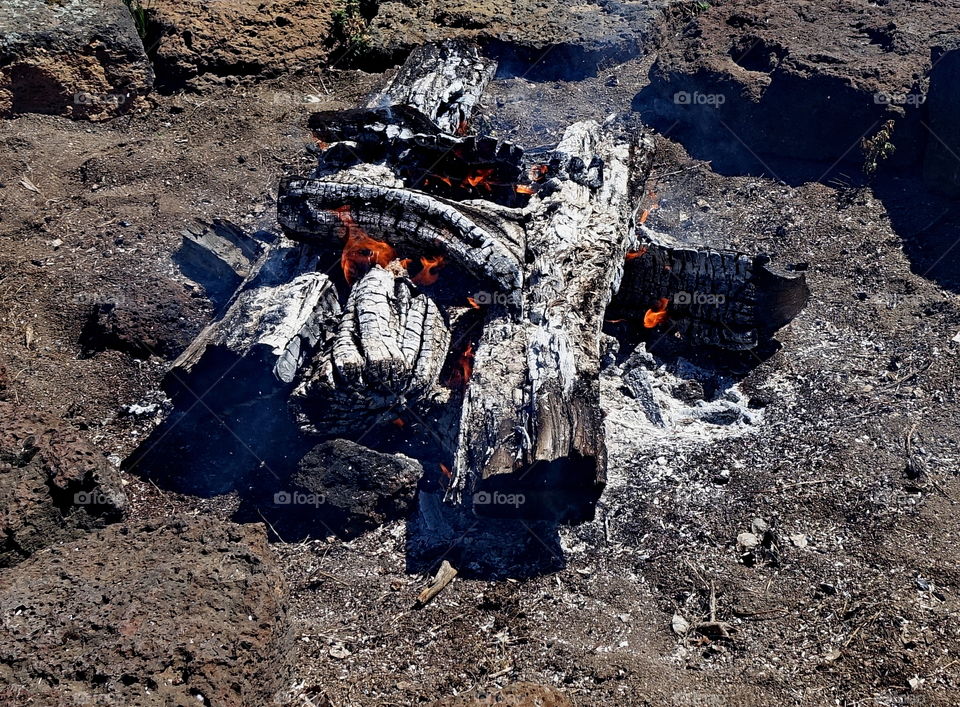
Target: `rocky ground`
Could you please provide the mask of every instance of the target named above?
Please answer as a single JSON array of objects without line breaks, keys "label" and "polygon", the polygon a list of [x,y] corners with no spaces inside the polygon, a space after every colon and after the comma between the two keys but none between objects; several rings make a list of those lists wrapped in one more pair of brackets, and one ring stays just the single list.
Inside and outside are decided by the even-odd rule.
[{"label": "rocky ground", "polygon": [[[794,0],[782,3],[475,3],[451,10],[436,3],[322,6],[299,3],[155,3],[144,49],[158,85],[128,103],[18,103],[14,90],[38,70],[67,94],[116,95],[109,82],[119,75],[127,88],[151,81],[143,71],[100,72],[86,59],[67,71],[46,71],[56,46],[40,60],[9,42],[0,58],[0,144],[0,491],[4,540],[0,548],[0,700],[16,704],[568,704],[953,704],[960,685],[957,559],[959,262],[950,152],[960,153],[943,86],[951,86],[956,2],[839,3],[823,8]],[[617,115],[658,129],[649,225],[658,230],[772,256],[806,271],[813,298],[773,347],[730,361],[683,349],[668,337],[646,341],[655,393],[666,412],[666,428],[654,428],[619,382],[638,335],[609,323],[618,348],[603,376],[612,476],[594,521],[574,528],[521,530],[515,544],[537,548],[539,568],[496,582],[461,575],[425,608],[415,602],[427,579],[408,564],[407,521],[378,507],[348,538],[263,524],[236,495],[188,497],[118,468],[164,413],[159,381],[169,362],[211,318],[214,307],[172,261],[185,227],[224,217],[250,231],[274,225],[277,179],[309,170],[307,114],[356,105],[416,42],[452,34],[475,37],[503,62],[482,108],[482,123],[529,146],[548,145],[571,120]],[[892,156],[863,148],[892,119]],[[692,409],[725,401],[740,412],[705,418]],[[306,468],[299,482],[304,492],[327,487]],[[78,46],[91,46],[81,22],[75,23]],[[95,47],[85,56],[114,61]],[[129,26],[115,44],[129,46]]]}]

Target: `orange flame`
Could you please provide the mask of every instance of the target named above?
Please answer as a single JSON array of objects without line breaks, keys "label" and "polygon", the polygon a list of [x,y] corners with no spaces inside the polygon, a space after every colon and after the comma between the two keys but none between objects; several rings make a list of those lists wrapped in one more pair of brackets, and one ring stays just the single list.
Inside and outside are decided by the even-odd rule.
[{"label": "orange flame", "polygon": [[352,284],[374,265],[386,266],[395,258],[395,251],[388,243],[374,239],[358,226],[351,214],[349,206],[344,206],[333,210],[346,229],[346,240],[341,257],[341,264],[344,276],[348,284]]},{"label": "orange flame", "polygon": [[466,187],[482,187],[488,192],[492,191],[491,178],[494,172],[494,168],[476,168],[464,179],[461,186]]},{"label": "orange flame", "polygon": [[626,253],[626,260],[631,260],[639,258],[644,256],[648,251],[648,249],[645,245],[636,251],[631,251]]},{"label": "orange flame", "polygon": [[445,263],[445,258],[441,255],[431,257],[423,256],[420,258],[422,269],[411,279],[416,285],[427,286],[434,284],[438,279],[439,275],[438,271],[444,267]]},{"label": "orange flame", "polygon": [[475,299],[471,297],[467,297],[468,304],[473,308],[476,309],[480,309],[480,306]]},{"label": "orange flame", "polygon": [[475,356],[472,342],[467,345],[457,362],[455,370],[451,374],[448,384],[450,388],[461,389],[465,388],[472,376]]},{"label": "orange flame", "polygon": [[660,298],[655,309],[648,309],[644,315],[643,324],[644,328],[653,328],[659,325],[665,321],[667,317],[668,298]]},{"label": "orange flame", "polygon": [[517,193],[521,194],[530,195],[534,194],[535,190],[532,187],[524,185],[517,185],[515,188]]},{"label": "orange flame", "polygon": [[651,190],[649,191],[647,196],[651,199],[651,203],[649,207],[643,210],[639,218],[639,223],[642,224],[646,222],[651,212],[659,208],[658,198],[659,199],[657,194]]}]

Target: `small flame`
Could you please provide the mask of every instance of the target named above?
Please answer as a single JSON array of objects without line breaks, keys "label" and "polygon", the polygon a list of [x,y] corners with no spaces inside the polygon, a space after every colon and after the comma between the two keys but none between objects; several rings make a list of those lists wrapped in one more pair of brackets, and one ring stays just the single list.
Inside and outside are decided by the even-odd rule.
[{"label": "small flame", "polygon": [[445,258],[441,255],[431,257],[425,256],[420,257],[422,268],[411,280],[416,284],[422,286],[428,286],[433,284],[438,280],[439,276],[438,271],[444,267],[445,263]]},{"label": "small flame", "polygon": [[475,309],[480,309],[480,306],[475,299],[471,297],[466,297],[467,301],[470,306]]},{"label": "small flame", "polygon": [[631,251],[626,253],[626,260],[631,260],[643,257],[648,251],[648,247],[644,246],[636,251]]},{"label": "small flame", "polygon": [[544,179],[549,171],[549,166],[544,164],[535,165],[529,170],[529,174],[531,181],[537,182]]},{"label": "small flame", "polygon": [[472,343],[471,341],[460,356],[448,382],[449,387],[456,389],[464,389],[472,376],[475,356]]},{"label": "small flame", "polygon": [[405,270],[410,268],[409,267],[412,261],[410,258],[403,258],[398,261],[400,266],[405,269]]},{"label": "small flame", "polygon": [[639,223],[642,224],[646,222],[651,212],[659,208],[658,198],[659,199],[657,194],[651,190],[647,195],[651,200],[650,206],[643,210],[639,218]]},{"label": "small flame", "polygon": [[341,264],[344,276],[348,284],[352,284],[374,265],[386,266],[395,258],[395,251],[388,243],[372,238],[361,228],[357,224],[352,217],[349,206],[344,206],[333,210],[346,229],[346,240],[341,257]]},{"label": "small flame", "polygon": [[530,195],[534,194],[535,190],[532,187],[524,185],[517,185],[515,188],[517,193],[521,194]]},{"label": "small flame", "polygon": [[644,328],[653,328],[659,325],[665,321],[667,317],[668,298],[660,298],[655,309],[648,309],[644,315],[643,324]]},{"label": "small flame", "polygon": [[461,186],[466,187],[482,187],[488,192],[492,191],[491,177],[493,176],[494,168],[476,168],[464,179]]}]

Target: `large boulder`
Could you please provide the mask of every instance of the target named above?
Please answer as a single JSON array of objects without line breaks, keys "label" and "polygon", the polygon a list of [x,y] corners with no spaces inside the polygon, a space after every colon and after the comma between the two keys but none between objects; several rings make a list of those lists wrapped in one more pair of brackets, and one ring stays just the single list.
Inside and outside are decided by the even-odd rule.
[{"label": "large boulder", "polygon": [[102,527],[121,518],[128,503],[118,473],[101,453],[77,433],[40,414],[24,411],[12,403],[0,402],[0,534],[0,567],[13,565],[52,543],[76,537],[89,530]]},{"label": "large boulder", "polygon": [[924,96],[921,77],[930,68],[930,48],[940,40],[943,27],[960,23],[960,6],[943,6],[941,15],[917,12],[908,0],[890,0],[886,2],[825,4],[794,0],[774,3],[753,1],[738,3],[700,3],[704,9],[677,28],[660,50],[650,75],[651,81],[638,95],[634,105],[645,121],[683,143],[693,157],[710,160],[719,173],[773,173],[791,183],[825,178],[830,167],[846,171],[878,159],[862,150],[861,141],[876,136],[887,120],[895,121],[894,141],[897,147],[889,162],[898,166],[919,165],[927,135],[920,121]]},{"label": "large boulder", "polygon": [[5,695],[15,704],[29,696],[35,704],[216,705],[235,707],[270,704],[287,686],[293,651],[287,619],[287,591],[261,528],[187,517],[130,525],[118,525],[48,549],[13,569],[0,572],[0,702]]},{"label": "large boulder", "polygon": [[207,0],[179,0],[175,2],[159,2],[151,4],[151,18],[160,37],[155,59],[160,87],[175,88],[199,75],[208,74],[223,76],[260,74],[271,75],[320,65],[330,53],[330,35],[337,2],[304,2],[300,0],[278,0],[268,3],[257,0],[232,0],[228,2],[211,2]]},{"label": "large boulder", "polygon": [[71,0],[64,2],[51,2],[47,0],[7,0],[0,5],[0,116],[6,117],[20,113],[44,113],[99,120],[125,113],[139,106],[153,85],[153,72],[133,17],[121,0]]},{"label": "large boulder", "polygon": [[651,0],[647,2],[575,3],[559,0],[512,0],[508,2],[485,0],[457,5],[435,0],[416,2],[390,0],[379,4],[377,12],[362,34],[365,51],[383,60],[397,62],[413,48],[427,42],[457,37],[469,38],[481,44],[501,61],[501,72],[522,75],[529,79],[571,80],[597,74],[599,67],[636,57],[659,34],[666,12],[676,3],[672,0]]}]

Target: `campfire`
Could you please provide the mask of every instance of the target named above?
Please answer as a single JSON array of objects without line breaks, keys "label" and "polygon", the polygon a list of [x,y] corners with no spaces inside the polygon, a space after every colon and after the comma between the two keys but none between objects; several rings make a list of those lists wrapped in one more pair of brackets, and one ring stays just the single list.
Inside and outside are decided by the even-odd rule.
[{"label": "campfire", "polygon": [[[470,135],[471,117],[496,66],[468,44],[453,43],[414,52],[402,70],[363,109],[316,113],[309,119],[319,164],[313,175],[285,177],[280,186],[277,215],[284,235],[261,260],[225,312],[174,365],[174,375],[203,389],[203,381],[239,361],[270,378],[257,378],[257,396],[282,404],[298,433],[308,438],[357,437],[376,447],[380,428],[405,439],[445,480],[445,502],[481,514],[575,522],[590,518],[605,483],[607,463],[599,383],[603,323],[613,321],[682,338],[690,345],[742,350],[755,347],[794,316],[807,299],[803,279],[772,271],[764,258],[708,248],[655,232],[645,225],[658,197],[642,190],[653,159],[653,139],[616,123],[573,123],[548,155],[532,158],[519,146],[490,135]],[[523,494],[524,505],[475,504],[478,494]],[[321,264],[331,257],[340,259],[328,277]],[[415,445],[417,430],[428,431]]]}]

